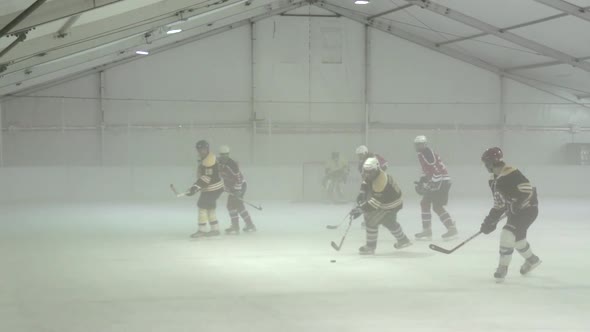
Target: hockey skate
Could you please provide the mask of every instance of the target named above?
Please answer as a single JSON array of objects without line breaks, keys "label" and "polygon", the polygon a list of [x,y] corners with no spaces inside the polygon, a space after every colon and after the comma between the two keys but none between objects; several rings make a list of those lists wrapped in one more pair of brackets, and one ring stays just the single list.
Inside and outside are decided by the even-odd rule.
[{"label": "hockey skate", "polygon": [[359,248],[359,254],[362,255],[373,255],[375,252],[375,247],[371,247],[367,245],[365,245]]},{"label": "hockey skate", "polygon": [[447,232],[442,235],[442,239],[445,240],[451,240],[457,237],[458,233],[457,228],[453,226],[447,230]]},{"label": "hockey skate", "polygon": [[242,231],[248,233],[252,233],[257,231],[257,230],[254,224],[249,224],[245,226]]},{"label": "hockey skate", "polygon": [[207,235],[205,236],[210,237],[220,236],[221,234],[219,230],[212,230],[206,233]]},{"label": "hockey skate", "polygon": [[415,234],[415,239],[421,241],[431,241],[432,239],[432,230],[430,229],[424,229],[422,232],[418,233]]},{"label": "hockey skate", "polygon": [[394,248],[397,249],[401,249],[412,245],[412,242],[406,237],[405,236],[402,240],[398,240],[394,245]]},{"label": "hockey skate", "polygon": [[501,283],[504,281],[508,271],[508,266],[499,265],[497,269],[495,273],[494,272],[494,277],[497,283]]},{"label": "hockey skate", "polygon": [[521,266],[520,271],[521,275],[525,275],[532,271],[534,269],[541,264],[542,261],[540,260],[538,256],[534,255],[525,261],[525,263]]},{"label": "hockey skate", "polygon": [[238,225],[236,224],[232,224],[230,227],[225,230],[225,234],[228,235],[239,235],[240,233],[240,229]]},{"label": "hockey skate", "polygon": [[194,239],[199,238],[203,238],[208,236],[208,232],[202,231],[200,230],[190,235],[190,237]]}]

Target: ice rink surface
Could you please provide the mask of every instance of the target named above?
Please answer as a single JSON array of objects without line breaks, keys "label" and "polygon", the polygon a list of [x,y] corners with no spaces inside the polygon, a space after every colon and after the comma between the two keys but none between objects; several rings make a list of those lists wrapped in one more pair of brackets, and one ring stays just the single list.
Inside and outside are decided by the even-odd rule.
[{"label": "ice rink surface", "polygon": [[[188,199],[165,203],[0,205],[0,332],[41,332],[258,331],[300,332],[305,331],[472,331],[590,331],[590,222],[590,206],[587,199],[541,199],[540,216],[529,232],[529,240],[535,253],[541,257],[543,264],[528,277],[519,276],[518,269],[524,260],[515,252],[506,283],[497,285],[492,278],[497,262],[499,232],[479,237],[452,255],[443,255],[429,250],[426,242],[415,242],[413,246],[400,251],[393,249],[394,238],[382,227],[376,256],[362,257],[356,253],[365,240],[359,222],[355,224],[341,251],[336,253],[328,243],[339,240],[343,229],[328,231],[324,226],[341,221],[351,206],[273,202],[263,202],[264,212],[250,210],[259,229],[257,234],[191,241],[188,236],[196,229],[196,209]],[[476,232],[491,203],[483,200],[452,201],[448,209],[457,221],[462,239]],[[419,208],[415,202],[407,202],[399,219],[405,231],[411,236],[420,229]],[[217,212],[224,228],[229,224],[224,206]],[[450,248],[461,240],[434,242]],[[442,225],[435,219],[434,228],[437,238],[442,232]]]}]

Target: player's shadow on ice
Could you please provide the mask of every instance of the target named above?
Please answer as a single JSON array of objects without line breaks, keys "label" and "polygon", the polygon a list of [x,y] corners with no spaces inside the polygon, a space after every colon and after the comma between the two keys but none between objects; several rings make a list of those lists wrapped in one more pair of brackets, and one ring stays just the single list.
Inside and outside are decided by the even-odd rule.
[{"label": "player's shadow on ice", "polygon": [[434,253],[417,252],[403,251],[395,251],[391,252],[385,252],[377,253],[373,255],[367,257],[384,257],[400,259],[407,259],[426,258],[431,257],[437,255]]}]

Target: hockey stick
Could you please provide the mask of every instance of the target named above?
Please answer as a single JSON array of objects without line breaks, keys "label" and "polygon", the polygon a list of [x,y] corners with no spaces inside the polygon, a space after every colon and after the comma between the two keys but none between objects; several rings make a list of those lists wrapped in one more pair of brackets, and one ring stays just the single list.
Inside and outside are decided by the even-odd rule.
[{"label": "hockey stick", "polygon": [[446,254],[450,254],[452,253],[463,246],[467,243],[472,240],[478,236],[483,233],[480,231],[478,232],[462,242],[458,245],[455,247],[451,249],[446,249],[436,245],[432,244],[428,245],[430,249],[438,252]]},{"label": "hockey stick", "polygon": [[327,225],[326,228],[331,230],[338,229],[346,220],[350,215],[350,213],[348,213],[341,222],[337,225]]},{"label": "hockey stick", "polygon": [[332,248],[336,250],[336,251],[340,251],[340,250],[347,235],[351,227],[352,223],[354,219],[349,214],[349,223],[345,232],[339,244],[336,244],[333,240],[331,243]]},{"label": "hockey stick", "polygon": [[186,191],[185,193],[180,193],[178,192],[173,184],[170,184],[170,188],[175,195],[179,198],[179,197],[183,197],[187,196],[187,195]]},{"label": "hockey stick", "polygon": [[245,200],[239,196],[231,192],[227,191],[226,191],[229,195],[233,196],[237,199],[250,206],[260,211],[264,210],[263,209],[262,206],[258,205],[259,206],[252,204],[254,203],[249,202]]}]

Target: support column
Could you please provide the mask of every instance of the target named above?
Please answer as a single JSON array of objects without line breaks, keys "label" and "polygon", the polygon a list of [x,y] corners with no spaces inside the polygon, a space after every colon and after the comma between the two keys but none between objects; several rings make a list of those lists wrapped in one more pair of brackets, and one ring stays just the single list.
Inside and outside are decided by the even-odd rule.
[{"label": "support column", "polygon": [[4,167],[4,163],[3,146],[3,136],[2,123],[3,117],[2,102],[0,99],[0,168],[3,167]]},{"label": "support column", "polygon": [[99,109],[100,115],[99,122],[100,120],[99,127],[99,145],[100,143],[99,152],[99,165],[102,166],[104,165],[104,140],[105,118],[105,109],[104,100],[106,92],[106,86],[105,73],[101,70],[99,73]]},{"label": "support column", "polygon": [[365,25],[365,37],[364,56],[365,68],[364,91],[364,133],[365,135],[364,140],[364,144],[369,147],[370,125],[370,105],[369,107],[370,75],[370,29],[368,25]]},{"label": "support column", "polygon": [[257,129],[257,125],[256,121],[257,117],[255,107],[255,42],[255,23],[251,21],[250,26],[250,53],[251,61],[250,72],[251,84],[250,107],[250,119],[252,126],[251,130],[250,143],[250,162],[254,164],[255,157],[256,137]]},{"label": "support column", "polygon": [[505,91],[505,77],[501,75],[499,76],[500,90],[500,102],[499,109],[500,113],[499,134],[499,138],[500,148],[504,149],[505,138],[506,124],[507,119],[506,118],[506,114]]}]

